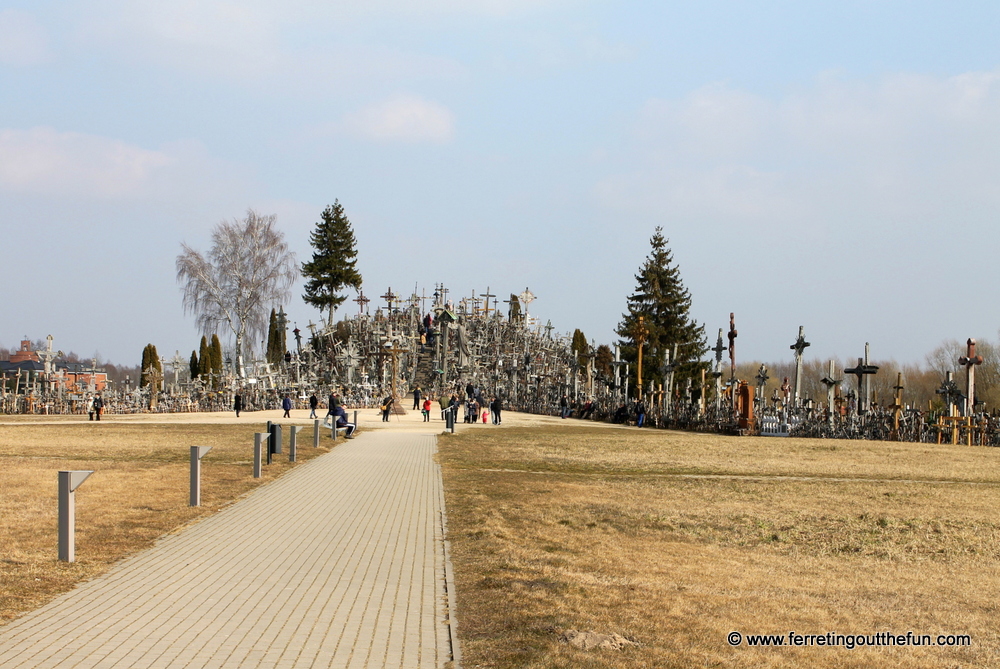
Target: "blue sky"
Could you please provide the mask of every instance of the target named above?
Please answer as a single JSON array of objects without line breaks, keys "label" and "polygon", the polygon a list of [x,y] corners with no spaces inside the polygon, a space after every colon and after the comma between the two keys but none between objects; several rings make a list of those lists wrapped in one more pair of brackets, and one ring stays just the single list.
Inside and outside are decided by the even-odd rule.
[{"label": "blue sky", "polygon": [[[324,206],[339,198],[354,224],[367,295],[447,284],[456,293],[534,291],[532,311],[564,333],[578,327],[597,342],[610,342],[655,226],[662,225],[710,340],[736,311],[741,358],[784,360],[801,324],[813,345],[806,355],[856,357],[870,340],[874,357],[916,362],[944,339],[995,338],[1000,322],[988,296],[1000,277],[996,262],[1000,153],[1000,8],[993,3],[894,2],[631,3],[561,0],[379,0],[363,3],[71,0],[64,2],[0,2],[0,230],[3,234],[5,293],[0,345],[53,334],[59,348],[135,364],[147,342],[188,356],[200,337],[182,307],[173,267],[182,241],[206,251],[212,225],[253,208],[273,214],[302,261],[309,256],[308,235]],[[320,315],[301,303],[299,286],[286,310],[300,326]]]}]

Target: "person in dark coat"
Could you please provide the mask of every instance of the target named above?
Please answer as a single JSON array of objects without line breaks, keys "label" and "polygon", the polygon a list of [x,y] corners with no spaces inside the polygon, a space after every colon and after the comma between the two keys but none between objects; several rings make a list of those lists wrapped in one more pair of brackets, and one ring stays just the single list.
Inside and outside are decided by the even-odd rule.
[{"label": "person in dark coat", "polygon": [[97,421],[100,421],[104,405],[104,402],[100,394],[97,394],[94,399],[94,411]]},{"label": "person in dark coat", "polygon": [[413,400],[414,398],[413,410],[418,410],[420,406],[420,402],[422,397],[421,389],[418,385],[413,391]]},{"label": "person in dark coat", "polygon": [[392,396],[387,396],[383,401],[381,406],[382,414],[382,418],[383,422],[389,422],[389,416],[391,412],[392,406],[394,401]]},{"label": "person in dark coat", "polygon": [[239,418],[240,413],[243,408],[243,399],[241,393],[237,392],[234,397],[234,403],[233,408],[236,414],[236,417]]},{"label": "person in dark coat", "polygon": [[316,410],[317,410],[319,402],[317,397],[314,392],[309,398],[310,414],[309,418],[313,419],[317,418]]},{"label": "person in dark coat", "polygon": [[284,411],[283,418],[290,418],[290,411],[292,408],[292,402],[289,396],[286,394],[282,401],[282,407]]},{"label": "person in dark coat", "polygon": [[492,421],[495,426],[501,424],[502,398],[495,397],[490,404],[490,410],[492,417]]}]

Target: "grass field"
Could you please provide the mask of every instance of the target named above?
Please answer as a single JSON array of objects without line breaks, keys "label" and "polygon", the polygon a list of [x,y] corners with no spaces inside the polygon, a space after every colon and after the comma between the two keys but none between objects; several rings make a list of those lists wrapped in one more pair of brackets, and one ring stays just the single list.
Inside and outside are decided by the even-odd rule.
[{"label": "grass field", "polygon": [[[997,598],[1000,593],[1000,449],[943,445],[728,437],[649,430],[560,427],[469,431],[439,439],[459,608],[458,620],[466,667],[991,667],[1000,665]],[[727,643],[731,631],[747,634],[930,634],[971,635],[967,647],[752,647]],[[559,640],[570,629],[620,635],[640,644],[620,650],[578,650]]]},{"label": "grass field", "polygon": [[[155,539],[203,515],[214,512],[259,485],[272,480],[291,467],[287,456],[287,427],[284,435],[286,454],[276,456],[273,464],[264,468],[262,479],[252,479],[253,433],[264,429],[263,424],[225,425],[88,423],[77,422],[40,425],[33,421],[0,427],[0,506],[4,511],[0,530],[0,623],[38,606],[82,580],[101,574],[120,558],[149,546]],[[96,471],[76,492],[76,562],[68,564],[57,560],[57,471],[67,469]],[[212,446],[212,450],[202,461],[202,507],[189,508],[189,447],[193,445]],[[312,448],[312,429],[303,430],[299,436],[298,460],[303,461],[328,451],[329,439],[318,449]]]}]

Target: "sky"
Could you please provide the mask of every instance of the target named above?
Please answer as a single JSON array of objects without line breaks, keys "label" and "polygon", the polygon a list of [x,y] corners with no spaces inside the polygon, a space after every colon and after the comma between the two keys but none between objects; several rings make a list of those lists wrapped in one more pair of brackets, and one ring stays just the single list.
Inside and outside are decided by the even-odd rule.
[{"label": "sky", "polygon": [[[149,342],[163,355],[189,355],[201,339],[192,315],[184,312],[174,263],[183,243],[207,252],[213,226],[253,210],[272,215],[301,262],[312,256],[308,238],[324,207],[339,199],[354,227],[365,294],[432,292],[442,282],[455,294],[534,292],[530,312],[565,334],[578,328],[597,343],[611,343],[656,227],[661,225],[710,344],[735,312],[738,360],[786,361],[800,325],[811,343],[805,357],[848,359],[862,355],[868,341],[874,358],[916,363],[946,339],[996,339],[1000,320],[988,292],[1000,282],[996,217],[1000,195],[1000,5],[994,2],[844,0],[840,2],[608,2],[597,0],[260,1],[0,0],[0,239],[3,286],[0,347],[53,334],[56,348],[131,366]],[[300,328],[321,314],[301,301],[301,281],[284,309]]]}]

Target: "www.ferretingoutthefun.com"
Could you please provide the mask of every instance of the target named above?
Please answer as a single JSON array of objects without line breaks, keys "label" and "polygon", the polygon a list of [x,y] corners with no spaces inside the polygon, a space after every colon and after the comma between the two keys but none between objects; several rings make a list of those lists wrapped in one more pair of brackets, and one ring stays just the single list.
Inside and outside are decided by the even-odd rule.
[{"label": "www.ferretingoutthefun.com", "polygon": [[966,634],[942,634],[936,635],[916,634],[911,631],[901,634],[882,632],[871,634],[841,634],[834,632],[823,634],[801,634],[791,631],[786,634],[744,634],[737,631],[728,633],[728,642],[731,646],[766,647],[805,647],[809,646],[838,647],[849,649],[864,647],[915,646],[930,646],[947,647],[971,645],[971,636]]}]

